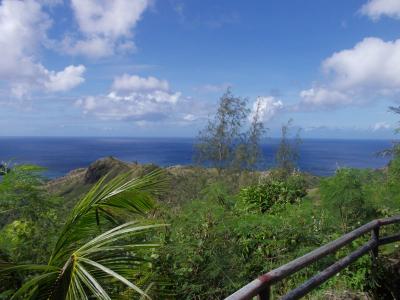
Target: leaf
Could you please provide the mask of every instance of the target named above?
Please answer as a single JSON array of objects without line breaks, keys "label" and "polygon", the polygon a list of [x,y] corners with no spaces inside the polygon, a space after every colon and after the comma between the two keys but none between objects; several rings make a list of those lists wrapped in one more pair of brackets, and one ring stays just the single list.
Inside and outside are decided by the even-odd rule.
[{"label": "leaf", "polygon": [[99,269],[113,277],[126,285],[137,292],[141,295],[149,299],[151,298],[145,294],[145,292],[122,276],[108,268],[103,265],[100,264],[91,260],[84,258],[80,258],[79,260],[85,263],[93,266]]},{"label": "leaf", "polygon": [[[27,293],[32,292],[32,289],[38,286],[38,284],[43,282],[46,281],[51,281],[51,279],[57,276],[58,272],[49,272],[49,273],[38,275],[26,282],[16,291],[10,299],[11,300],[18,299]],[[26,297],[22,298],[26,300]]]},{"label": "leaf", "polygon": [[105,184],[107,176],[102,178],[76,205],[68,218],[54,249],[49,263],[52,264],[59,259],[65,259],[65,256],[72,252],[73,245],[86,237],[98,229],[96,215],[94,212],[96,208],[100,208],[98,212],[100,216],[104,215],[106,219],[116,220],[111,210],[123,209],[132,214],[143,214],[148,211],[153,207],[152,195],[157,195],[166,189],[168,181],[163,170],[156,170],[139,178],[132,178],[132,172],[120,175]]}]

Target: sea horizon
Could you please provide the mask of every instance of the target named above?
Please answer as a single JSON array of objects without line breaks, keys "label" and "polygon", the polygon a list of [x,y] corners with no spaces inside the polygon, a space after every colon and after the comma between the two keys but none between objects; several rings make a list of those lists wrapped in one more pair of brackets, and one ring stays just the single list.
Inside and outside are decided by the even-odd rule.
[{"label": "sea horizon", "polygon": [[[196,138],[192,137],[99,137],[29,136],[24,137],[16,136],[0,136],[0,161],[10,161],[16,164],[35,164],[46,168],[44,175],[50,178],[60,177],[75,169],[89,166],[93,162],[103,157],[112,156],[124,161],[145,164],[151,163],[164,167],[179,165],[194,165],[193,157],[194,153],[193,146]],[[319,176],[328,176],[333,175],[336,169],[342,167],[379,169],[387,165],[389,158],[377,156],[377,152],[390,148],[394,140],[384,139],[369,139],[303,138],[299,150],[300,157],[298,163],[299,170]],[[267,169],[274,166],[274,158],[280,139],[271,137],[262,140],[261,145],[264,158],[258,169]]]},{"label": "sea horizon", "polygon": [[[193,139],[193,140],[197,139],[197,136],[122,136],[99,136],[91,135],[85,136],[69,135],[65,136],[59,135],[60,136],[52,135],[25,135],[27,136],[19,135],[0,135],[0,139],[5,138],[56,138],[54,139],[67,138],[81,139],[90,138],[92,139],[97,138],[106,138],[115,139],[119,138],[128,139]],[[399,137],[387,138],[388,137],[380,138],[372,137],[368,138],[364,137],[305,137],[300,137],[300,140],[345,140],[376,141],[395,141],[400,140],[400,134]],[[279,140],[282,138],[279,136],[272,136],[260,139],[264,141],[271,139],[275,140]]]}]

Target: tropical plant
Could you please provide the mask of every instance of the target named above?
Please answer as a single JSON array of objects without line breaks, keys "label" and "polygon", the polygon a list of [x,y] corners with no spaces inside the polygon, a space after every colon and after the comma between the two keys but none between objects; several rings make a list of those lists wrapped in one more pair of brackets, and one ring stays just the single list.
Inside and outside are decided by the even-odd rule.
[{"label": "tropical plant", "polygon": [[142,216],[153,207],[153,199],[165,189],[167,181],[161,170],[155,170],[140,178],[133,178],[131,173],[121,175],[107,182],[108,178],[104,177],[78,202],[68,217],[55,245],[47,265],[39,265],[31,264],[15,265],[8,263],[0,263],[0,274],[5,276],[14,272],[20,273],[24,271],[33,273],[13,295],[10,299],[87,299],[93,297],[100,299],[111,299],[111,295],[121,292],[128,288],[147,298],[149,297],[145,291],[149,276],[145,273],[149,268],[150,250],[157,246],[149,234],[149,230],[165,225],[145,224],[131,218]]},{"label": "tropical plant", "polygon": [[281,138],[279,146],[277,150],[275,159],[277,164],[277,169],[281,172],[281,177],[285,178],[291,175],[296,168],[299,157],[299,147],[301,143],[300,133],[300,129],[298,129],[294,137],[290,139],[290,133],[293,128],[292,121],[294,120],[290,119],[286,124],[282,125],[281,132]]},{"label": "tropical plant", "polygon": [[244,188],[239,192],[238,199],[236,206],[239,210],[264,213],[269,211],[275,204],[280,204],[293,203],[301,199],[306,196],[305,183],[301,175],[295,174],[285,180],[271,179],[263,183],[248,186]]},{"label": "tropical plant", "polygon": [[329,209],[336,220],[340,221],[343,232],[347,232],[352,226],[356,226],[361,220],[365,220],[366,215],[368,211],[366,204],[366,196],[363,187],[363,182],[364,182],[361,170],[346,168],[341,168],[336,171],[335,176],[321,180],[320,188],[320,192],[322,203],[327,209]]},{"label": "tropical plant", "polygon": [[[49,194],[45,188],[45,181],[41,174],[44,169],[40,167],[32,165],[20,165],[14,167],[8,172],[3,175],[0,184],[0,252],[3,253],[13,262],[45,263],[49,256],[62,219],[62,210],[59,209],[62,203],[60,198],[53,195]],[[44,230],[47,234],[43,235]]]}]

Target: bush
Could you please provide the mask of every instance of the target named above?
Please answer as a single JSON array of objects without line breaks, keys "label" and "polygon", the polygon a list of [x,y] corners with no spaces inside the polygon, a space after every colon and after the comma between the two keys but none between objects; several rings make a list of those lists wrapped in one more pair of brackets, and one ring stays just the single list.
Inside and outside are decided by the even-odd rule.
[{"label": "bush", "polygon": [[345,232],[352,225],[361,218],[364,212],[363,208],[365,200],[362,188],[360,177],[356,170],[344,168],[338,170],[333,178],[328,178],[322,181],[320,187],[321,199],[326,207],[333,212],[340,222],[343,229]]},{"label": "bush", "polygon": [[[260,275],[296,258],[310,251],[331,240],[334,229],[327,221],[327,216],[308,199],[295,204],[282,204],[282,209],[268,216],[258,213],[247,214],[225,206],[219,205],[215,199],[195,200],[186,206],[177,214],[172,215],[168,221],[171,225],[169,233],[165,237],[165,245],[161,250],[157,266],[158,274],[170,284],[163,293],[169,293],[173,299],[222,299]],[[299,284],[321,269],[321,265],[333,262],[333,258],[328,258],[278,284],[274,288],[274,294],[280,295]]]},{"label": "bush", "polygon": [[[59,227],[59,223],[61,218],[61,212],[56,208],[61,206],[61,199],[48,194],[45,188],[45,183],[40,173],[44,169],[39,167],[30,165],[14,166],[8,173],[3,176],[0,185],[0,251],[9,256],[10,261],[17,262],[43,263],[50,254],[52,245],[55,241],[55,235]],[[42,234],[46,231],[46,235]]]},{"label": "bush", "polygon": [[239,193],[237,205],[237,208],[241,210],[264,213],[268,211],[276,204],[293,203],[303,198],[306,194],[305,184],[303,178],[299,175],[293,175],[284,180],[273,179],[261,184],[253,185],[242,189]]}]

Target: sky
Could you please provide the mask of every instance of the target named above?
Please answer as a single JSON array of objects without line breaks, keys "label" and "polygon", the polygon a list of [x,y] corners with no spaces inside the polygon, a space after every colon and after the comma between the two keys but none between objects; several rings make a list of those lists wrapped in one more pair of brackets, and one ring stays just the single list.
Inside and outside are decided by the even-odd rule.
[{"label": "sky", "polygon": [[400,106],[400,0],[236,0],[24,0],[0,0],[0,136],[85,136],[188,137],[196,136],[216,110],[219,99],[228,86],[235,95],[248,99],[250,108],[260,107],[268,136],[278,137],[281,125],[292,119],[295,125],[302,128],[302,137],[310,138],[393,139],[400,116],[389,112],[388,106]]}]

